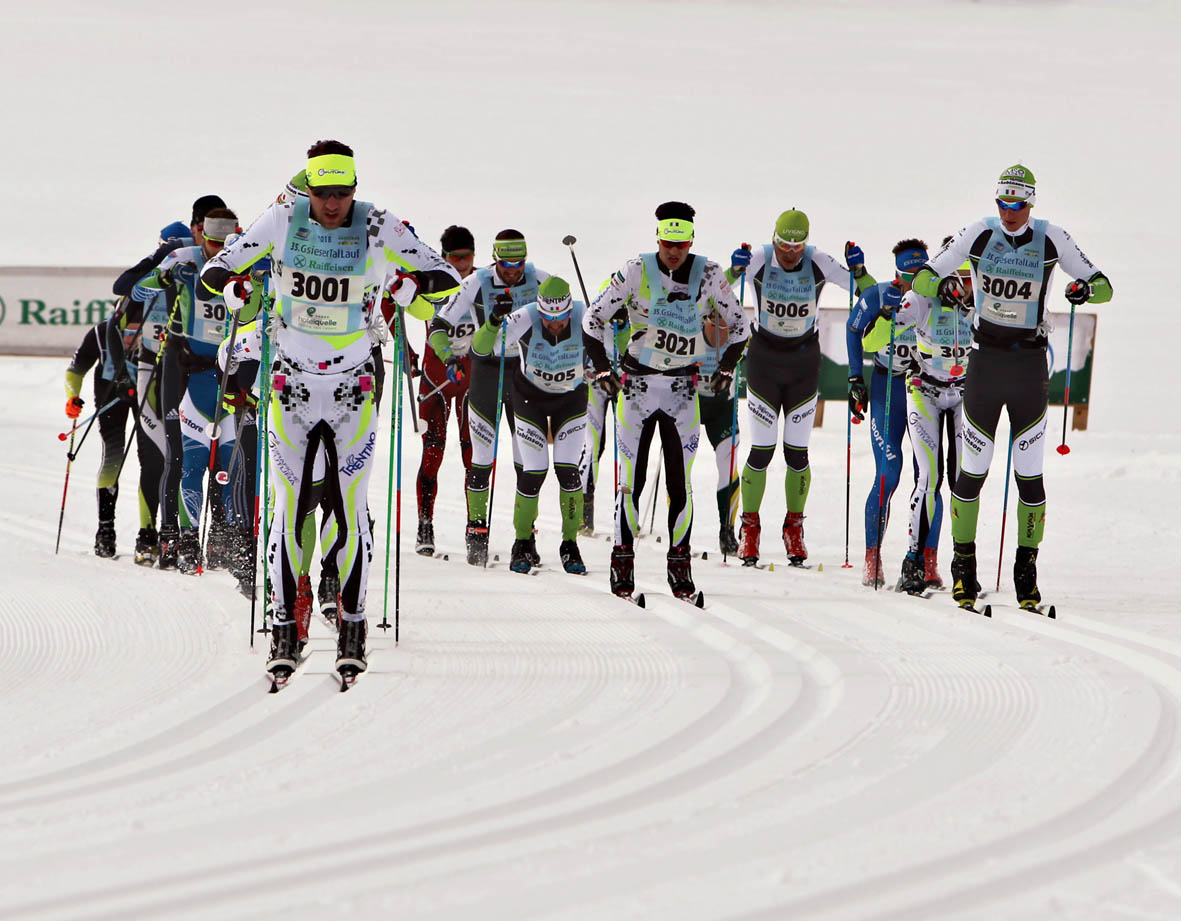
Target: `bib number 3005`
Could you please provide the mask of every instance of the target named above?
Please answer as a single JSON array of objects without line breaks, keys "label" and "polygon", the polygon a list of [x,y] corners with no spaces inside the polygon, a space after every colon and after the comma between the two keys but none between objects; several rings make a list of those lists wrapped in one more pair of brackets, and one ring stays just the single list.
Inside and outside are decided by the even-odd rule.
[{"label": "bib number 3005", "polygon": [[317,275],[306,275],[300,272],[292,272],[291,295],[297,298],[331,303],[339,301],[345,302],[349,301],[349,289],[350,279],[332,277],[322,278]]},{"label": "bib number 3005", "polygon": [[696,342],[695,338],[683,336],[661,329],[657,329],[653,344],[654,348],[673,355],[684,356],[696,354]]}]

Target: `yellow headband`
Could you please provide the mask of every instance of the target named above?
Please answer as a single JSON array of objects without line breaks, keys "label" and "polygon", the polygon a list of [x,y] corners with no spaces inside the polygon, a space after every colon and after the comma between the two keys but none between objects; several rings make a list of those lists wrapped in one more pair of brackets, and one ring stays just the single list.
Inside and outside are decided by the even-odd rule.
[{"label": "yellow headband", "polygon": [[309,186],[356,186],[355,162],[352,156],[337,154],[326,154],[309,158],[306,173]]}]

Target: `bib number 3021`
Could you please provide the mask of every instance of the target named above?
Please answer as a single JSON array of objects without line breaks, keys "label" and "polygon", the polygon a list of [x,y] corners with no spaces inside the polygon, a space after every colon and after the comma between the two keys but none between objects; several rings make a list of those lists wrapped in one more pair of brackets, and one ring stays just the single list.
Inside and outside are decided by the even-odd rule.
[{"label": "bib number 3021", "polygon": [[696,346],[695,338],[683,336],[663,329],[657,329],[655,337],[654,348],[673,355],[685,356],[695,354]]},{"label": "bib number 3021", "polygon": [[306,275],[301,272],[292,272],[292,279],[291,296],[299,298],[327,302],[348,301],[350,279],[346,277],[341,279],[334,277],[321,278],[317,275]]}]

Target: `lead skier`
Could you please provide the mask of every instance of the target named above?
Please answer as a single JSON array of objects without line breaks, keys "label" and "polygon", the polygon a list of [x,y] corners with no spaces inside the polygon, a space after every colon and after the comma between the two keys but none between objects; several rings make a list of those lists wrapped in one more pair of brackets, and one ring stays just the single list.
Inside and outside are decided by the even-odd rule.
[{"label": "lead skier", "polygon": [[973,349],[964,384],[963,461],[952,496],[953,597],[962,606],[973,607],[979,591],[975,550],[980,493],[992,459],[996,428],[1002,407],[1007,407],[1013,442],[1013,466],[1018,488],[1018,539],[1013,574],[1017,600],[1024,607],[1035,607],[1042,599],[1037,584],[1036,558],[1046,522],[1043,465],[1048,399],[1047,347],[1050,324],[1044,309],[1051,278],[1056,265],[1074,277],[1064,292],[1072,306],[1110,301],[1112,286],[1062,227],[1030,218],[1037,194],[1034,173],[1019,163],[1001,172],[995,194],[998,214],[966,225],[915,276],[913,288],[920,295],[939,298],[944,305],[955,307],[968,299],[956,272],[965,259],[971,262],[974,291]]},{"label": "lead skier", "polygon": [[337,669],[347,681],[367,667],[365,601],[372,541],[367,514],[367,490],[376,442],[375,370],[372,348],[380,322],[375,308],[387,290],[393,302],[406,308],[419,293],[436,302],[446,302],[458,290],[459,278],[434,250],[424,244],[396,216],[369,203],[354,200],[357,178],[353,149],[335,139],[313,143],[307,154],[308,196],[283,196],[260,215],[248,229],[205,267],[201,278],[208,291],[224,294],[231,310],[241,311],[253,287],[244,273],[265,255],[273,253],[272,277],[277,309],[271,325],[270,405],[271,475],[275,498],[266,551],[273,576],[270,588],[274,619],[269,671],[279,681],[285,681],[299,662],[299,639],[293,611],[303,552],[300,524],[311,500],[311,474],[317,453],[323,446],[328,460],[325,484],[335,506],[341,534],[337,559],[340,587]]}]

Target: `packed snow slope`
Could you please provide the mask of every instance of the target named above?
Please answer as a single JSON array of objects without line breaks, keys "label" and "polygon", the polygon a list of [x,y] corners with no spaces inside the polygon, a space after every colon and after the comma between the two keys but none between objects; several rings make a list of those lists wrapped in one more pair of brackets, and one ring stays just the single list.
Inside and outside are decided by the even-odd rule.
[{"label": "packed snow slope", "polygon": [[[957,611],[945,594],[923,601],[863,588],[845,560],[845,428],[837,405],[814,437],[807,533],[813,571],[788,570],[774,536],[784,494],[770,487],[763,509],[770,572],[723,565],[717,552],[713,457],[698,457],[694,573],[709,602],[700,612],[666,595],[660,527],[637,546],[637,579],[650,604],[642,611],[607,594],[608,508],[597,507],[598,537],[581,541],[589,576],[558,572],[556,487],[546,482],[538,538],[546,568],[528,577],[462,563],[462,470],[453,444],[442,473],[435,530],[448,562],[411,554],[417,440],[404,441],[400,642],[374,628],[370,670],[343,696],[331,678],[333,638],[314,622],[311,658],[282,695],[264,693],[264,636],[250,646],[250,609],[223,572],[194,578],[133,567],[135,452],[123,476],[117,561],[94,558],[96,432],[73,465],[60,555],[53,552],[64,470],[61,359],[0,359],[0,491],[0,919],[529,918],[1090,921],[1181,916],[1181,642],[1177,631],[1181,440],[1174,418],[1172,350],[1180,330],[1169,279],[1177,120],[1171,64],[1180,15],[1173,3],[849,3],[260,3],[182,11],[145,2],[0,8],[0,73],[9,89],[0,173],[8,177],[0,249],[3,264],[131,264],[199,193],[218,191],[248,220],[273,198],[314,138],[337,135],[356,146],[364,195],[412,220],[427,241],[452,221],[472,226],[483,253],[501,226],[523,229],[542,268],[569,271],[561,236],[574,232],[589,284],[651,244],[654,204],[680,197],[698,206],[698,249],[720,260],[739,242],[766,240],[776,213],[795,204],[812,214],[814,242],[833,253],[854,238],[882,278],[894,240],[916,234],[932,243],[990,209],[996,174],[1021,159],[1039,176],[1038,215],[1064,225],[1114,281],[1115,300],[1100,313],[1090,430],[1069,433],[1070,455],[1047,454],[1048,520],[1040,580],[1057,622],[1013,610],[1009,532],[993,621]],[[370,502],[378,521],[369,615],[382,619],[389,427],[384,422]],[[1001,456],[982,495],[980,580],[995,586],[1003,484]],[[873,476],[866,431],[854,430],[851,559],[862,553],[858,514]],[[491,543],[507,559],[513,471],[503,451]],[[882,553],[895,573],[905,542],[902,493]]]}]

